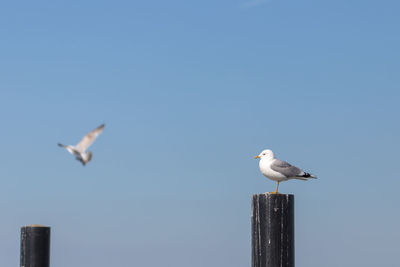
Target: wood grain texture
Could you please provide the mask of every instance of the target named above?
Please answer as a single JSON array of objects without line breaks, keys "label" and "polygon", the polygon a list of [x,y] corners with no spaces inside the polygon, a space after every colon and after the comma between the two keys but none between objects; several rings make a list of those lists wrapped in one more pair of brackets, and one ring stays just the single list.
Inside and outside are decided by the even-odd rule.
[{"label": "wood grain texture", "polygon": [[50,261],[50,227],[39,225],[32,225],[28,226],[21,227],[21,240],[20,263],[20,267],[49,267]]},{"label": "wood grain texture", "polygon": [[294,196],[285,194],[257,194],[252,196],[252,267],[295,267],[294,252]]}]

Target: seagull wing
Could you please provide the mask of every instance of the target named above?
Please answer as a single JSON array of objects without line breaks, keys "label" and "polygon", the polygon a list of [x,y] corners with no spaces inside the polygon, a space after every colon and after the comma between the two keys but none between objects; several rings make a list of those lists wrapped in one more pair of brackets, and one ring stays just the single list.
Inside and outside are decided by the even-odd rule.
[{"label": "seagull wing", "polygon": [[275,159],[270,166],[272,170],[273,170],[282,174],[288,178],[302,177],[306,177],[308,175],[304,171],[299,168],[279,159]]},{"label": "seagull wing", "polygon": [[81,141],[77,144],[75,148],[80,152],[83,153],[95,140],[98,136],[104,129],[105,125],[103,124],[98,127],[83,137]]}]

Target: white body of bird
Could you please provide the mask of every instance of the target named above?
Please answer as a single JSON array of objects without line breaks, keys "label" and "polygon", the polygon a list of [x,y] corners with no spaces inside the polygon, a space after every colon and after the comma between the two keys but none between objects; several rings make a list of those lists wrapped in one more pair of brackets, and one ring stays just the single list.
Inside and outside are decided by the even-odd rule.
[{"label": "white body of bird", "polygon": [[270,167],[274,160],[274,159],[261,158],[259,162],[259,167],[262,174],[266,177],[274,181],[280,181],[278,182],[284,181],[288,181],[286,180],[290,179],[280,173],[273,170]]}]

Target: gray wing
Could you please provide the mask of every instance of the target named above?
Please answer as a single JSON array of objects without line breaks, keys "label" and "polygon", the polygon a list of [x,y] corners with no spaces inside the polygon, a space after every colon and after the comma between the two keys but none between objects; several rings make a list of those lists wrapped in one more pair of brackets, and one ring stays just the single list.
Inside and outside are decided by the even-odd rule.
[{"label": "gray wing", "polygon": [[95,140],[100,133],[104,130],[105,125],[103,124],[98,127],[83,137],[81,141],[75,147],[78,151],[83,153]]},{"label": "gray wing", "polygon": [[271,165],[270,164],[271,169],[282,174],[288,178],[293,177],[301,177],[305,175],[305,172],[300,169],[300,168],[293,166],[290,164],[284,161],[277,159],[275,159]]}]

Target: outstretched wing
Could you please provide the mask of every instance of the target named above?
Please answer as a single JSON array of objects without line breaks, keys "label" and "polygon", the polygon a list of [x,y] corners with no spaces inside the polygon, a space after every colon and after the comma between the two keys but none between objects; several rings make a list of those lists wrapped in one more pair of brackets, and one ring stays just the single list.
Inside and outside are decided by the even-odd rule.
[{"label": "outstretched wing", "polygon": [[104,129],[105,125],[103,124],[98,127],[83,137],[81,141],[77,144],[75,148],[80,152],[83,153],[95,140],[98,136]]},{"label": "outstretched wing", "polygon": [[275,159],[272,163],[270,167],[271,167],[271,169],[282,174],[288,178],[301,177],[303,177],[306,173],[299,168],[292,165],[284,161],[277,159]]}]

